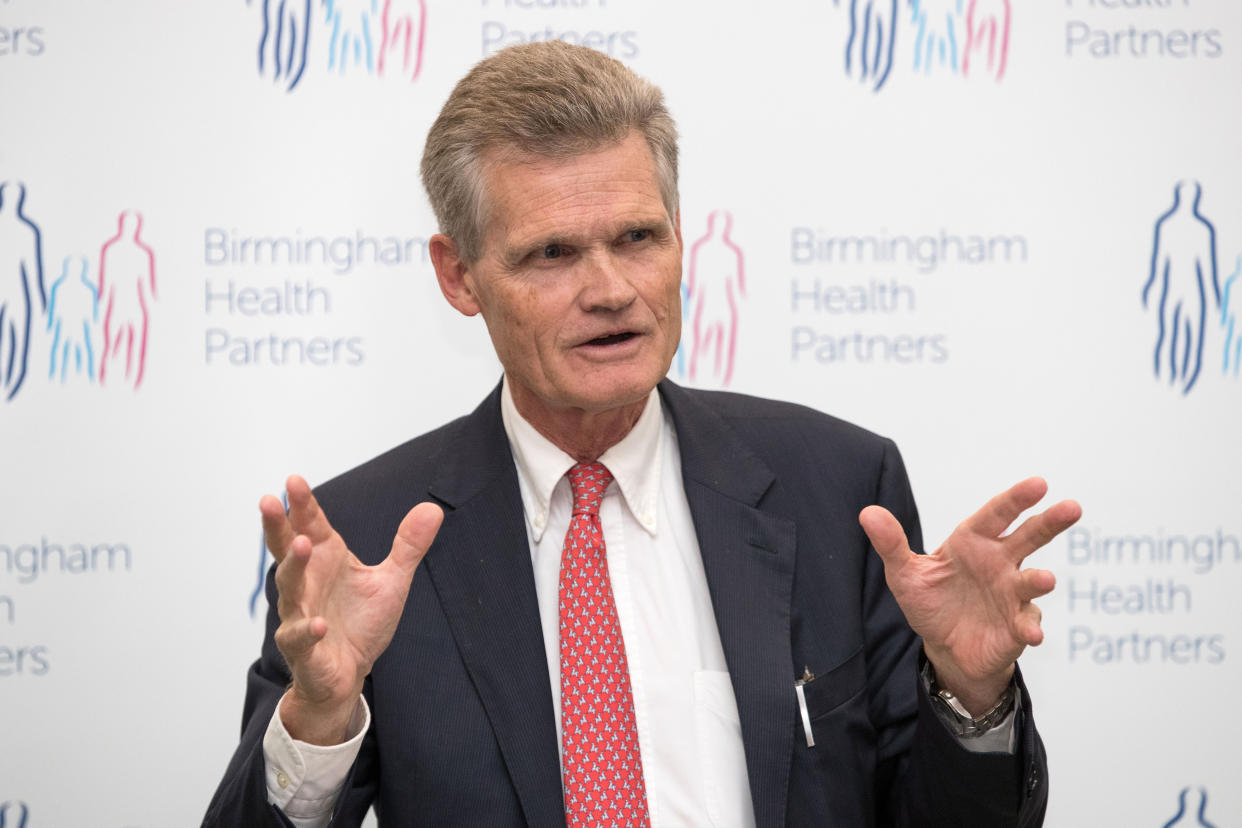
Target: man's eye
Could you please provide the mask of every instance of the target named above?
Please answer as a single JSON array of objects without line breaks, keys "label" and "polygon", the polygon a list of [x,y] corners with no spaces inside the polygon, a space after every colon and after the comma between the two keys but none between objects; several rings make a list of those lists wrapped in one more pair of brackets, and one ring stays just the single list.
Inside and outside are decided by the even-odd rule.
[{"label": "man's eye", "polygon": [[636,229],[628,232],[627,237],[629,242],[639,242],[647,240],[652,235],[652,231],[648,229]]},{"label": "man's eye", "polygon": [[554,259],[558,258],[563,254],[563,250],[561,246],[557,244],[549,244],[544,247],[541,254],[543,259]]}]

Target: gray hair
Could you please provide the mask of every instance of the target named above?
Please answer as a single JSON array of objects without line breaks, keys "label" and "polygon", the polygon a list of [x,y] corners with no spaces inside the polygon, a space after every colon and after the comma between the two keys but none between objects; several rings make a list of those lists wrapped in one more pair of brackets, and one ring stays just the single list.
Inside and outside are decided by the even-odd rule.
[{"label": "gray hair", "polygon": [[553,40],[509,47],[479,62],[455,87],[429,131],[421,163],[422,180],[441,230],[456,242],[463,261],[476,262],[482,252],[486,208],[483,184],[484,155],[497,152],[560,159],[581,155],[621,141],[635,129],[645,138],[653,156],[662,200],[671,220],[678,210],[676,125],[666,109],[661,90],[616,60],[593,49]]}]

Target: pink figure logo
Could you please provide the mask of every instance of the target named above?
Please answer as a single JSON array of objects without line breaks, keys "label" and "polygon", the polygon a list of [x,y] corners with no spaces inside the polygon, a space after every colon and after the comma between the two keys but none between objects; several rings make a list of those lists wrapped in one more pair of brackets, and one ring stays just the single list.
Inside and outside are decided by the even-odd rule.
[{"label": "pink figure logo", "polygon": [[157,298],[153,250],[140,238],[143,217],[138,211],[126,210],[119,213],[117,233],[101,247],[98,293],[103,309],[103,341],[99,376],[101,385],[105,382],[111,362],[123,363],[125,379],[137,390],[143,378],[147,345],[150,303]]},{"label": "pink figure logo", "polygon": [[1011,0],[969,0],[966,16],[966,39],[962,64],[962,76],[969,77],[973,58],[987,59],[984,70],[994,75],[997,81],[1002,80],[1006,68],[1011,20]]},{"label": "pink figure logo", "polygon": [[[378,58],[377,73],[383,77],[389,65],[389,55],[400,58],[400,71],[412,81],[417,81],[421,73],[423,61],[426,20],[426,0],[384,0],[381,16],[382,40]],[[402,14],[401,6],[411,7]]]},{"label": "pink figure logo", "polygon": [[701,366],[709,373],[711,379],[723,385],[729,385],[734,366],[739,316],[737,303],[745,294],[744,261],[742,251],[731,238],[733,218],[729,211],[717,210],[709,214],[706,234],[692,244],[689,263],[687,300],[690,308],[689,380],[696,381]]}]

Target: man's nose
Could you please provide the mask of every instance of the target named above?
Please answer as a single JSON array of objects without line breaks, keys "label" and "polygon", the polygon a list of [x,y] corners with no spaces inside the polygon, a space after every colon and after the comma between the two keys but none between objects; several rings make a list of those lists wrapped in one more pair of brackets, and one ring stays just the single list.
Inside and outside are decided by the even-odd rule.
[{"label": "man's nose", "polygon": [[581,302],[585,310],[602,310],[617,311],[622,310],[635,300],[637,293],[624,266],[611,250],[594,251],[583,260],[583,284],[580,294]]}]

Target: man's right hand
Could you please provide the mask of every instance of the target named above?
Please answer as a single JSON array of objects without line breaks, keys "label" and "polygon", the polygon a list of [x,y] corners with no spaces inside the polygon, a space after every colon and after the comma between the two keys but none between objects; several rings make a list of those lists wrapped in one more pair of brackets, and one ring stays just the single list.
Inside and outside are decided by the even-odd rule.
[{"label": "man's right hand", "polygon": [[267,494],[260,503],[266,545],[278,564],[275,576],[279,596],[277,608],[281,623],[274,636],[294,678],[290,690],[282,701],[280,716],[287,731],[296,739],[320,746],[345,742],[346,729],[367,675],[394,635],[416,568],[434,539],[443,518],[442,510],[433,503],[422,503],[412,508],[399,525],[389,556],[377,566],[365,566],[350,551],[324,515],[305,480],[295,475],[287,479],[288,515],[279,499]]}]

